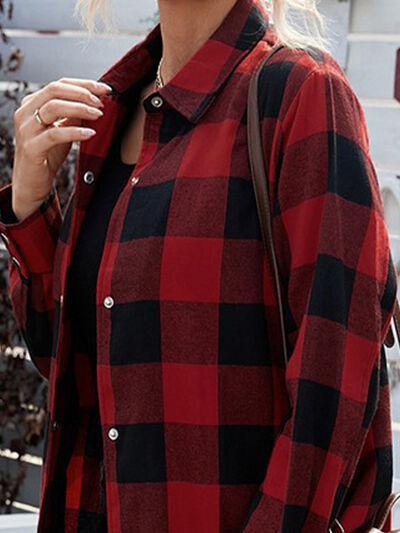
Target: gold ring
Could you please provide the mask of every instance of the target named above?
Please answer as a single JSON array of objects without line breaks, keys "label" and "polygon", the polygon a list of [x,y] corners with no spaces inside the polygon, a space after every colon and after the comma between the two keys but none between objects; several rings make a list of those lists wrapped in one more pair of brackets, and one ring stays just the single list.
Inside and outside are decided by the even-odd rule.
[{"label": "gold ring", "polygon": [[34,115],[38,123],[45,127],[51,126],[48,124],[44,121],[43,120],[40,115],[39,108],[37,108],[34,113]]}]

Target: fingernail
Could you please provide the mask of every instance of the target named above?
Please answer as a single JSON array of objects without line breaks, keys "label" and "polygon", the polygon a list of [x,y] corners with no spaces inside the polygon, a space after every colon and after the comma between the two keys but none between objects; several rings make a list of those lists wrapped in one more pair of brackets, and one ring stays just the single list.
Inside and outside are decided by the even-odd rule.
[{"label": "fingernail", "polygon": [[106,89],[108,91],[112,91],[113,89],[112,87],[102,82],[97,82],[98,87],[101,88]]},{"label": "fingernail", "polygon": [[81,128],[80,131],[82,136],[86,138],[93,136],[96,132],[95,130],[88,128]]},{"label": "fingernail", "polygon": [[96,96],[92,94],[91,93],[90,97],[92,101],[98,105],[100,105],[102,103],[100,99]]},{"label": "fingernail", "polygon": [[89,113],[90,113],[97,116],[102,116],[104,113],[99,109],[93,107],[89,107],[88,109]]}]

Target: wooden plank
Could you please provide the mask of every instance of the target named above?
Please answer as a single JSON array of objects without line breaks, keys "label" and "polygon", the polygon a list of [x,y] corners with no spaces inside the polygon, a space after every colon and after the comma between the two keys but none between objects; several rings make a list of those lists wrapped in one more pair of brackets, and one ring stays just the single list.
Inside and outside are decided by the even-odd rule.
[{"label": "wooden plank", "polygon": [[[11,21],[3,20],[5,28],[34,29],[47,31],[68,30],[77,30],[82,29],[78,19],[73,16],[74,7],[76,0],[27,0],[14,2],[14,15]],[[153,16],[157,9],[157,5],[155,0],[140,0],[139,2],[130,0],[118,0],[117,7],[113,10],[117,27],[122,31],[130,33],[140,31],[145,31],[149,26],[149,22],[147,18]],[[112,6],[115,2],[110,2]]]},{"label": "wooden plank", "polygon": [[[14,6],[14,15],[11,21],[5,20],[3,25],[7,28],[46,31],[75,30],[82,30],[83,26],[73,13],[76,0],[32,0],[25,0],[21,2],[16,2]],[[138,3],[131,0],[119,0],[116,6],[111,2],[112,11],[114,15],[116,28],[123,33],[134,34],[138,32],[146,33],[154,24],[157,13],[157,3],[153,0],[142,0]],[[346,47],[346,37],[349,20],[349,2],[338,2],[330,0],[321,0],[319,10],[328,17],[328,31],[333,41],[333,52],[341,65],[345,65]]]},{"label": "wooden plank", "polygon": [[[96,78],[100,75],[130,48],[136,44],[143,38],[143,34],[136,35],[104,36],[97,36],[89,42],[83,33],[78,33],[54,35],[43,35],[32,32],[13,36],[13,43],[24,52],[24,58],[21,67],[17,72],[6,75],[2,74],[2,80],[28,80],[35,83],[46,83],[64,76],[86,78]],[[0,45],[0,52],[5,50],[4,45]]]},{"label": "wooden plank", "polygon": [[[27,476],[22,484],[20,492],[17,499],[18,501],[37,507],[39,506],[40,486],[40,481],[41,467],[36,465],[28,464],[27,467]],[[9,473],[13,477],[17,476],[18,469],[18,465],[17,461],[1,457],[0,458],[0,470]]]},{"label": "wooden plank", "polygon": [[[3,23],[6,28],[17,29],[46,31],[83,30],[82,26],[73,13],[75,0],[60,0],[56,3],[51,0],[26,0],[15,3],[14,14],[12,21],[4,20]],[[141,0],[141,2],[133,2],[129,0],[119,0],[117,8],[111,3],[115,17],[116,26],[121,33],[135,34],[139,32],[146,33],[155,23],[157,12],[157,3],[153,0]],[[328,17],[328,30],[334,43],[334,54],[340,58],[340,63],[344,58],[346,36],[349,18],[349,4],[345,2],[332,2],[332,0],[321,0],[320,11]]]},{"label": "wooden plank", "polygon": [[[24,56],[21,67],[16,73],[2,74],[2,80],[27,80],[37,83],[45,83],[63,76],[89,78],[96,78],[100,75],[134,45],[145,38],[145,34],[125,34],[109,36],[99,35],[89,41],[83,33],[64,33],[53,35],[45,35],[32,32],[19,32],[11,36],[15,46],[23,52]],[[344,62],[344,54],[342,49],[338,48],[335,53],[338,61]],[[6,52],[4,44],[0,44],[0,51]]]},{"label": "wooden plank", "polygon": [[38,515],[31,513],[22,513],[19,510],[17,514],[7,515],[0,516],[0,533],[34,533],[37,531]]},{"label": "wooden plank", "polygon": [[400,7],[399,0],[352,0],[352,11],[351,32],[395,33],[400,28]]},{"label": "wooden plank", "polygon": [[[347,76],[352,86],[358,95],[363,98],[386,99],[392,99],[394,95],[396,64],[396,54],[400,44],[400,34],[396,35],[386,34],[349,34],[349,46]],[[368,61],[364,60],[368,57]]]},{"label": "wooden plank", "polygon": [[374,162],[377,167],[389,167],[395,169],[400,169],[400,105],[396,100],[382,101],[377,100],[377,106],[374,102],[367,99],[360,99],[365,113],[370,140],[371,153]]}]

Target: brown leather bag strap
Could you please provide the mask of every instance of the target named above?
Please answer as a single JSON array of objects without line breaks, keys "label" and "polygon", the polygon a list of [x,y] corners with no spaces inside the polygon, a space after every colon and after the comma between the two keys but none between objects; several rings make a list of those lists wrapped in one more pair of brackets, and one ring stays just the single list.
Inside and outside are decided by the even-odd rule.
[{"label": "brown leather bag strap", "polygon": [[258,81],[261,70],[278,50],[285,46],[280,43],[276,43],[262,60],[252,77],[250,81],[247,106],[247,129],[249,157],[252,175],[252,179],[259,218],[261,232],[265,250],[273,272],[275,280],[276,297],[279,308],[282,342],[284,353],[285,363],[286,365],[288,360],[287,351],[287,347],[282,305],[281,288],[277,261],[273,245],[271,221],[268,191],[267,178],[265,171],[265,164],[262,146],[260,127],[258,104]]},{"label": "brown leather bag strap", "polygon": [[379,507],[374,523],[374,527],[381,531],[384,526],[389,514],[396,502],[400,500],[400,492],[396,492],[391,494],[384,500],[383,504]]}]

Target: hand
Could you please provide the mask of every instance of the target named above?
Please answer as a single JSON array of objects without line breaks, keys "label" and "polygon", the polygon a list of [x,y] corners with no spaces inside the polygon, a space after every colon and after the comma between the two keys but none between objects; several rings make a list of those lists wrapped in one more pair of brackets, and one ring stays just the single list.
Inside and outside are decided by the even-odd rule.
[{"label": "hand", "polygon": [[[99,97],[108,93],[111,87],[93,80],[69,78],[63,78],[51,82],[35,92],[24,97],[19,108],[14,112],[15,146],[15,153],[12,180],[12,208],[19,222],[38,208],[51,191],[53,179],[69,152],[74,141],[86,140],[96,133],[94,129],[81,127],[82,120],[95,120],[104,114],[100,109],[103,105]],[[38,107],[40,111],[40,118],[50,126],[43,126],[35,119],[34,112]],[[62,117],[57,126],[52,125]]]}]

